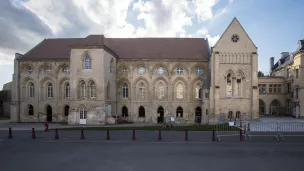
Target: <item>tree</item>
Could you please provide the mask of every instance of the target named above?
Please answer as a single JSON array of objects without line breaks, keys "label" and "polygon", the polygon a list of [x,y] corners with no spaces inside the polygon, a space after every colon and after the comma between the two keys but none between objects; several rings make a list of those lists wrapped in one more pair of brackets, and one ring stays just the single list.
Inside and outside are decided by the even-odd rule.
[{"label": "tree", "polygon": [[264,77],[264,73],[262,71],[258,71],[258,77]]}]

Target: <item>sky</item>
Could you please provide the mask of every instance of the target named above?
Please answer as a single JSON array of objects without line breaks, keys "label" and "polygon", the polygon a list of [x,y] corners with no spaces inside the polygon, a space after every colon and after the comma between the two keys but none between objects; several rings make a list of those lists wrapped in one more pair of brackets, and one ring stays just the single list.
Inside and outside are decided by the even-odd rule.
[{"label": "sky", "polygon": [[19,53],[24,54],[44,39],[47,38],[68,38],[85,37],[90,34],[103,34],[107,37],[179,37],[208,38],[211,48],[220,37],[234,17],[237,17],[243,27],[258,48],[259,63],[258,64],[259,70],[267,74],[269,71],[269,58],[273,56],[276,62],[280,57],[280,52],[292,52],[296,50],[298,40],[304,39],[304,28],[303,15],[304,1],[292,0],[85,0],[0,0],[0,90],[4,84],[11,81],[14,68],[14,54]]}]

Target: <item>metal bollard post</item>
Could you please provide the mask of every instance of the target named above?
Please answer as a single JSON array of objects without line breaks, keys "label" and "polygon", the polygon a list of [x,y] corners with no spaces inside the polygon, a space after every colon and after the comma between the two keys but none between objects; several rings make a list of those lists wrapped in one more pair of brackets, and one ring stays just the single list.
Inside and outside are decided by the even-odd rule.
[{"label": "metal bollard post", "polygon": [[35,130],[35,128],[32,128],[32,139],[36,139]]},{"label": "metal bollard post", "polygon": [[109,140],[110,140],[110,136],[109,129],[107,129],[107,134],[106,139]]},{"label": "metal bollard post", "polygon": [[188,138],[188,131],[189,130],[185,129],[185,139],[187,142]]},{"label": "metal bollard post", "polygon": [[9,130],[8,139],[12,139],[12,129],[10,127]]},{"label": "metal bollard post", "polygon": [[162,139],[161,134],[161,129],[159,129],[158,141],[159,140],[161,140]]},{"label": "metal bollard post", "polygon": [[240,141],[243,141],[242,129],[240,129]]},{"label": "metal bollard post", "polygon": [[213,130],[212,141],[215,141],[215,130]]},{"label": "metal bollard post", "polygon": [[135,129],[133,129],[133,131],[132,140],[136,140],[135,131]]},{"label": "metal bollard post", "polygon": [[85,139],[84,138],[84,132],[82,127],[81,132],[81,140]]},{"label": "metal bollard post", "polygon": [[55,133],[55,138],[56,140],[59,139],[58,128],[56,128]]}]

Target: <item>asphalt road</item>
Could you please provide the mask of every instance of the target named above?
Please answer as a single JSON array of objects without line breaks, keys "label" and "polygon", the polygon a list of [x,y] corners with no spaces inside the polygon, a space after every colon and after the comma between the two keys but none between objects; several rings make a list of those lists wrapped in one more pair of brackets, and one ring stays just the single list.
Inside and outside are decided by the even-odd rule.
[{"label": "asphalt road", "polygon": [[272,142],[249,143],[235,142],[143,142],[137,141],[119,142],[70,141],[64,141],[14,140],[2,139],[0,142],[0,160],[1,170],[6,171],[28,170],[33,171],[52,171],[56,170],[73,171],[153,171],[157,170],[176,171],[208,170],[231,171],[243,170],[250,171],[302,171],[304,167],[304,143],[298,142],[282,142],[278,143]]}]

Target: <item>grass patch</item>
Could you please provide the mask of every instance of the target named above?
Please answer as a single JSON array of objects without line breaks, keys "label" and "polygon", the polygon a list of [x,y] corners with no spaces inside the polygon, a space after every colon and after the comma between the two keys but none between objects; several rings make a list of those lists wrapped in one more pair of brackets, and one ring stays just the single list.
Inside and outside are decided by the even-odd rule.
[{"label": "grass patch", "polygon": [[[179,127],[165,128],[161,128],[161,126],[121,126],[117,127],[113,126],[91,127],[77,127],[63,128],[59,128],[59,130],[78,130],[82,129],[87,130],[107,130],[105,129],[114,130],[133,130],[131,129],[140,130],[144,130],[155,131],[159,129],[161,129],[164,131],[183,131],[186,129],[189,131],[209,131],[216,130],[216,125],[198,125],[200,126],[194,125],[191,125],[187,126]],[[238,131],[240,129],[236,127],[229,127],[228,124],[221,124],[220,128],[228,128],[224,130],[234,131]]]}]

